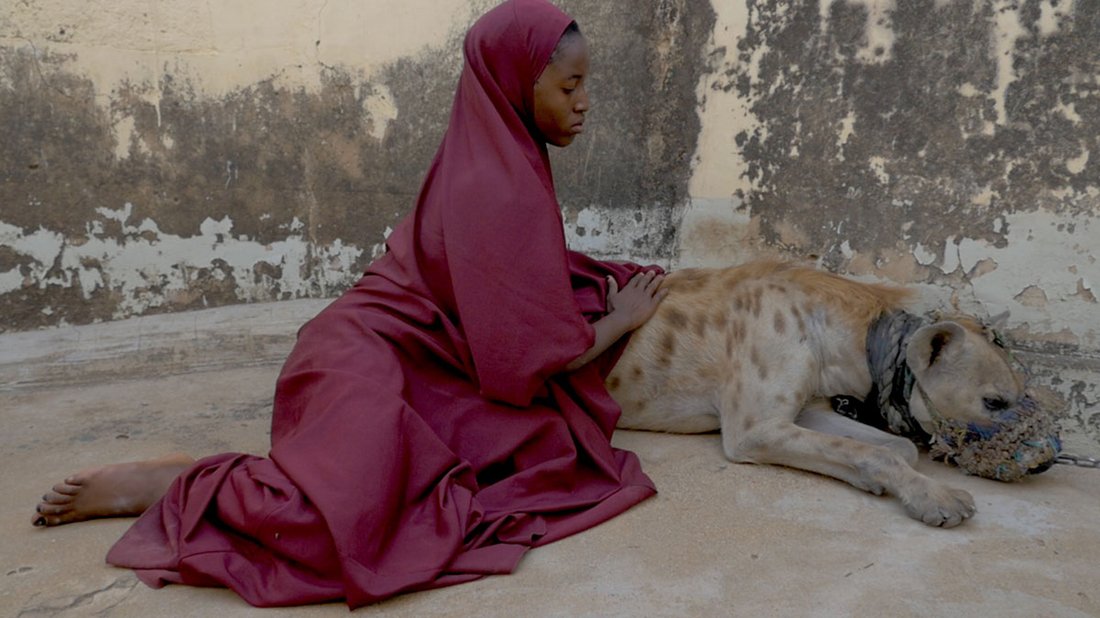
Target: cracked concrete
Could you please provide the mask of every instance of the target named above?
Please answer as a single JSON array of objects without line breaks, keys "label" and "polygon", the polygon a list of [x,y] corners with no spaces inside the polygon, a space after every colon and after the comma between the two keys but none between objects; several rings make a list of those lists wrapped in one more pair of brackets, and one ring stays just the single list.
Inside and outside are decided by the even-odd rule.
[{"label": "cracked concrete", "polygon": [[[964,476],[957,470],[922,458],[921,471],[972,492],[979,510],[974,519],[953,530],[932,529],[907,518],[895,500],[871,496],[824,477],[776,467],[734,465],[722,458],[718,437],[618,432],[614,443],[637,452],[661,493],[607,524],[527,554],[515,574],[397,598],[359,612],[373,616],[868,616],[975,616],[1086,618],[1100,615],[1095,578],[1100,536],[1095,517],[1100,471],[1062,466],[1015,485]],[[73,469],[115,461],[141,459],[180,449],[196,455],[231,450],[264,454],[268,439],[268,414],[275,377],[299,324],[323,306],[324,300],[229,307],[35,332],[0,335],[0,467],[0,495],[0,615],[9,616],[296,616],[343,616],[348,610],[339,604],[280,610],[254,610],[227,590],[174,587],[154,591],[138,583],[130,572],[105,565],[103,555],[129,524],[124,520],[100,520],[45,530],[30,526],[31,509],[42,492]]]},{"label": "cracked concrete", "polygon": [[122,603],[140,582],[132,574],[118,577],[103,587],[69,597],[49,597],[21,609],[17,614],[18,618],[43,616],[108,614],[112,609]]}]

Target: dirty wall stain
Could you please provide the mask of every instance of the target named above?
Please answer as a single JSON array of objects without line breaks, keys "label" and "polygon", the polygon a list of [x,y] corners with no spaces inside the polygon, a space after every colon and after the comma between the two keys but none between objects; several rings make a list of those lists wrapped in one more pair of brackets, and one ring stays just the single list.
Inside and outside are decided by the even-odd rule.
[{"label": "dirty wall stain", "polygon": [[[68,71],[71,57],[31,44],[0,46],[0,109],[5,109],[0,168],[0,330],[15,330],[249,301],[335,295],[351,284],[379,250],[389,228],[410,209],[446,124],[461,62],[461,38],[468,24],[457,24],[446,42],[388,64],[368,76],[351,66],[317,66],[321,84],[316,92],[282,86],[276,77],[212,96],[200,93],[180,56],[164,63],[165,70],[154,82],[130,81],[105,94],[88,77]],[[673,247],[675,211],[683,204],[698,125],[693,90],[702,69],[698,62],[713,16],[708,2],[661,0],[656,13],[638,12],[625,3],[567,3],[593,41],[595,107],[586,137],[573,149],[554,154],[558,183],[571,238],[595,253],[667,257]]]},{"label": "dirty wall stain", "polygon": [[1008,232],[1005,214],[1039,209],[1070,216],[1096,213],[1100,202],[1100,162],[1092,154],[1100,145],[1100,45],[1100,1],[1084,0],[1052,9],[1040,0],[975,2],[918,0],[896,3],[879,1],[791,2],[749,0],[749,26],[719,88],[736,90],[749,101],[761,127],[735,136],[747,163],[751,189],[741,192],[745,206],[761,219],[761,230],[772,244],[782,244],[793,236],[782,234],[783,225],[796,225],[805,238],[794,236],[801,252],[823,255],[826,266],[839,269],[846,261],[840,246],[847,240],[852,251],[871,255],[899,244],[943,256],[950,233],[1004,248]]},{"label": "dirty wall stain", "polygon": [[562,1],[561,6],[576,19],[590,42],[592,56],[589,92],[592,103],[583,137],[568,149],[552,149],[558,196],[566,212],[567,233],[571,246],[596,255],[668,261],[673,257],[680,215],[689,198],[688,189],[700,128],[697,86],[707,68],[704,55],[716,18],[708,0],[658,0],[639,10],[635,2]]},{"label": "dirty wall stain", "polygon": [[1096,355],[1100,339],[1095,287],[1100,278],[1100,79],[1100,1],[829,0],[800,2],[748,0],[744,32],[735,48],[727,50],[714,88],[737,95],[752,117],[751,128],[731,135],[743,160],[744,180],[729,202],[762,238],[762,245],[793,257],[814,257],[828,269],[916,286],[938,305],[986,315],[1010,311],[1009,340],[1036,360],[1036,381],[1062,394],[1067,434],[1081,450],[1093,450],[1100,431],[1096,402]]},{"label": "dirty wall stain", "polygon": [[380,97],[396,99],[412,117],[424,117],[424,110],[446,108],[449,88],[433,75],[385,75],[375,84],[341,69],[325,70],[318,94],[284,90],[264,81],[217,99],[197,97],[186,80],[169,73],[158,81],[157,105],[149,103],[150,84],[123,84],[102,107],[89,80],[64,72],[64,58],[29,48],[0,49],[0,67],[11,85],[0,90],[0,108],[5,110],[2,182],[0,186],[0,255],[2,327],[19,329],[63,322],[80,323],[153,311],[185,309],[245,301],[331,295],[352,283],[373,253],[365,249],[382,240],[386,226],[409,207],[430,155],[400,143],[438,142],[443,121],[402,123],[370,113]]}]

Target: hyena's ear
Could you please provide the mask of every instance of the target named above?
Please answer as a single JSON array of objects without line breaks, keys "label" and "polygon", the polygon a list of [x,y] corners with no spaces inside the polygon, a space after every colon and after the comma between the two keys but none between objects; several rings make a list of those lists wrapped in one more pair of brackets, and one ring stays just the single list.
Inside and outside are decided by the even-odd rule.
[{"label": "hyena's ear", "polygon": [[966,331],[960,324],[950,321],[943,321],[919,328],[912,336],[906,351],[907,362],[918,381],[931,374],[943,371],[949,371],[953,362],[961,353],[965,341]]}]

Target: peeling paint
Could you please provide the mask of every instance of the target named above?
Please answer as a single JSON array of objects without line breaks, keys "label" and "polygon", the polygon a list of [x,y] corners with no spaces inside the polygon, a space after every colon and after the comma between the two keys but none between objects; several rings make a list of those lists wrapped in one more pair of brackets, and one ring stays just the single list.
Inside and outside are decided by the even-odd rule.
[{"label": "peeling paint", "polygon": [[1048,300],[1043,290],[1037,286],[1032,285],[1027,287],[1014,297],[1014,300],[1018,302],[1021,306],[1035,308],[1045,308],[1048,304]]},{"label": "peeling paint", "polygon": [[1079,155],[1065,161],[1066,169],[1072,174],[1076,175],[1081,173],[1086,169],[1090,156],[1090,151],[1086,148],[1083,147]]},{"label": "peeling paint", "polygon": [[116,158],[121,159],[128,158],[133,138],[136,122],[133,117],[127,116],[116,121],[114,125],[114,130],[116,142],[116,146],[114,151]]},{"label": "peeling paint", "polygon": [[857,53],[857,57],[866,63],[885,63],[891,59],[895,40],[895,36],[892,26],[891,15],[895,7],[895,0],[861,0],[867,9],[866,40]]},{"label": "peeling paint", "polygon": [[[127,4],[71,10],[57,0],[16,5],[12,20],[0,24],[0,106],[7,114],[0,157],[0,330],[92,321],[237,302],[339,294],[381,250],[386,233],[410,208],[447,123],[466,28],[496,0],[405,0],[301,2],[277,12],[252,0],[231,5],[171,0],[133,12]],[[573,148],[553,153],[559,198],[569,220],[581,219],[568,232],[585,250],[608,256],[624,250],[644,261],[667,261],[675,247],[677,219],[685,204],[699,124],[696,86],[705,67],[699,61],[715,17],[707,4],[684,0],[660,0],[656,12],[638,12],[628,4],[564,3],[592,39],[592,108],[585,137]],[[67,16],[63,36],[52,26],[60,13]]]},{"label": "peeling paint", "polygon": [[[20,279],[0,288],[2,294],[30,287],[45,289],[51,286],[76,287],[87,301],[102,288],[119,299],[113,317],[125,317],[168,304],[168,299],[192,297],[207,305],[201,289],[203,279],[234,282],[233,293],[240,302],[322,296],[347,286],[363,251],[338,240],[325,247],[312,246],[299,234],[274,243],[261,244],[244,235],[233,238],[233,221],[227,216],[220,220],[204,219],[197,234],[185,237],[160,232],[156,223],[148,218],[136,225],[126,225],[130,205],[118,211],[100,209],[105,219],[114,219],[122,224],[121,238],[105,236],[92,230],[80,244],[64,243],[60,234],[41,229],[27,236],[13,226],[0,222],[0,238],[18,254],[30,259],[19,269]],[[103,230],[101,222],[89,228]]]},{"label": "peeling paint", "polygon": [[[751,110],[751,101],[736,90],[733,78],[738,74],[738,57],[737,50],[750,18],[748,5],[738,2],[714,2],[715,22],[709,51],[705,57],[709,70],[700,81],[698,89],[701,104],[699,112],[700,120],[706,130],[701,131],[694,159],[690,188],[690,194],[696,199],[721,199],[730,197],[741,188],[748,173],[747,161],[740,154],[741,142],[730,136],[749,135],[759,128]],[[763,58],[764,50],[760,49],[744,70],[752,76],[759,67],[751,62]]]},{"label": "peeling paint", "polygon": [[1042,36],[1049,36],[1058,32],[1061,27],[1061,21],[1067,14],[1067,7],[1063,5],[1071,4],[1071,0],[1051,0],[1047,2],[1040,3],[1041,16],[1039,20],[1039,34]]},{"label": "peeling paint", "polygon": [[[936,260],[938,256],[934,253],[930,251],[921,244],[917,243],[913,250],[913,254],[918,263],[924,266],[932,265]],[[850,259],[851,250],[850,247],[846,253],[845,251],[845,257]]]},{"label": "peeling paint", "polygon": [[[1008,241],[1003,248],[968,239],[958,242],[959,268],[969,270],[982,260],[991,259],[998,265],[995,270],[970,279],[974,297],[983,305],[982,314],[1009,311],[1009,326],[1013,328],[1027,327],[1029,331],[1050,330],[1070,335],[1073,343],[1088,349],[1096,349],[1100,344],[1100,320],[1096,319],[1095,301],[1088,301],[1089,281],[1100,281],[1100,218],[1060,215],[1040,211],[1007,215]],[[1072,226],[1073,232],[1066,234],[1067,226]],[[945,259],[944,268],[952,265]]]},{"label": "peeling paint", "polygon": [[392,94],[383,86],[377,86],[375,92],[363,98],[363,108],[371,124],[370,134],[378,141],[383,141],[386,129],[390,122],[397,118],[398,111],[393,101]]},{"label": "peeling paint", "polygon": [[996,112],[996,124],[1003,125],[1007,122],[1006,99],[1008,89],[1016,79],[1014,64],[1017,41],[1026,34],[1019,20],[1019,6],[1016,0],[998,0],[993,3],[992,9],[995,16],[995,40],[994,55],[997,64],[996,87],[990,95],[993,99]]},{"label": "peeling paint", "polygon": [[653,260],[655,256],[648,249],[653,241],[652,236],[659,231],[666,221],[666,214],[657,209],[643,208],[628,210],[612,210],[590,206],[575,212],[567,212],[565,226],[567,243],[573,249],[597,257],[640,260]]}]

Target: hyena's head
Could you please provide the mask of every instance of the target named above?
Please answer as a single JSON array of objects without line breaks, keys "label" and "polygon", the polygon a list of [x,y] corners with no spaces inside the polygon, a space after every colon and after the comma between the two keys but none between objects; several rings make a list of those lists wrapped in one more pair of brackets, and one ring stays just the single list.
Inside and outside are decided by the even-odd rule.
[{"label": "hyena's head", "polygon": [[[1053,464],[1061,446],[1053,410],[1039,404],[1028,386],[1024,368],[1012,356],[992,329],[971,318],[954,316],[922,327],[912,335],[906,353],[906,359],[916,383],[910,402],[920,401],[924,409],[917,419],[932,437],[931,448],[933,454],[955,463],[971,474],[1009,482],[1044,471]],[[913,404],[914,414],[922,411]]]}]

